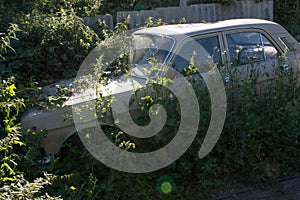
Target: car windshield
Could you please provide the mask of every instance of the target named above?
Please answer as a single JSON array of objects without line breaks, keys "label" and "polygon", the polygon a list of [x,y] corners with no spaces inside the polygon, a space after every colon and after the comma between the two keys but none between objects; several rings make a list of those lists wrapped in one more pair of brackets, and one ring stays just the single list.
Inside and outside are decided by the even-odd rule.
[{"label": "car windshield", "polygon": [[133,38],[133,49],[132,53],[131,62],[134,66],[135,68],[133,71],[135,75],[140,76],[145,76],[145,72],[152,74],[151,76],[156,72],[152,72],[153,64],[162,65],[166,60],[169,52],[170,52],[174,42],[171,38],[164,36],[156,35],[144,34],[142,35],[134,35]]}]

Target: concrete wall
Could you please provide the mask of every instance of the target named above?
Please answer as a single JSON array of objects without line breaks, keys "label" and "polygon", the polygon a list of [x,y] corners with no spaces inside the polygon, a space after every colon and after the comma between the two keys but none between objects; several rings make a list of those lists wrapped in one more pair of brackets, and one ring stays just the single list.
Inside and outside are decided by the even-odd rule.
[{"label": "concrete wall", "polygon": [[170,23],[174,23],[178,22],[184,17],[187,23],[198,22],[203,22],[201,21],[211,22],[228,19],[237,18],[259,18],[264,19],[273,20],[273,0],[265,0],[256,4],[253,0],[243,0],[237,1],[233,5],[212,4],[199,4],[188,6],[176,7],[158,8],[154,10],[137,11],[117,12],[117,21],[119,22],[128,16],[130,16],[130,28],[135,28],[143,26],[148,18],[151,17],[155,20],[160,18],[165,22]]},{"label": "concrete wall", "polygon": [[[213,22],[227,19],[238,18],[259,18],[273,21],[273,0],[265,0],[256,4],[253,0],[242,0],[238,1],[231,5],[213,4],[196,4],[189,6],[184,6],[184,4],[180,7],[175,7],[157,8],[153,10],[133,11],[118,12],[116,21],[119,22],[130,16],[130,22],[129,29],[136,28],[143,26],[149,17],[153,17],[153,20],[157,19],[161,19],[165,22],[170,23],[178,23],[181,19],[185,19],[187,23],[208,22]],[[103,20],[108,25],[108,29],[113,29],[114,25],[113,17],[110,15],[103,15],[105,16],[89,17],[84,17],[84,23],[93,29],[98,33],[102,32],[100,31],[98,24],[98,20]]]},{"label": "concrete wall", "polygon": [[114,28],[114,24],[112,15],[101,15],[103,16],[89,17],[85,17],[84,16],[83,21],[86,26],[88,26],[93,29],[96,33],[101,34],[101,30],[99,28],[99,21],[104,21],[106,24],[108,29],[111,30]]}]

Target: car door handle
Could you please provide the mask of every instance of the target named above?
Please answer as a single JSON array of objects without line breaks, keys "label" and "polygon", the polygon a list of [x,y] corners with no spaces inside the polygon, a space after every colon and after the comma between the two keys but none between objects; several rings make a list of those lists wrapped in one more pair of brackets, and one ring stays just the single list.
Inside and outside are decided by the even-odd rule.
[{"label": "car door handle", "polygon": [[225,83],[229,83],[231,81],[230,76],[226,75],[222,77],[224,78],[223,79]]},{"label": "car door handle", "polygon": [[280,67],[281,70],[289,70],[290,68],[291,67],[287,64],[282,64]]}]

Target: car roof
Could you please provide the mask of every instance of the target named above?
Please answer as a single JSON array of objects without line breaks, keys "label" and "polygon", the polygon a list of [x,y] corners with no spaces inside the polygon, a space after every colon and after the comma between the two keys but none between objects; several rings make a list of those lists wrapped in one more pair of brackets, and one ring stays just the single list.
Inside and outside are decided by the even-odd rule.
[{"label": "car roof", "polygon": [[269,29],[272,31],[280,32],[284,32],[284,29],[279,25],[277,23],[266,20],[260,19],[245,18],[243,19],[233,19],[221,21],[210,23],[199,23],[179,24],[167,25],[142,29],[135,32],[135,34],[154,34],[177,35],[181,35],[179,34],[187,35],[191,35],[195,33],[201,32],[205,33],[206,32],[211,32],[215,31],[228,30],[236,28],[255,28],[264,27],[265,29]]}]

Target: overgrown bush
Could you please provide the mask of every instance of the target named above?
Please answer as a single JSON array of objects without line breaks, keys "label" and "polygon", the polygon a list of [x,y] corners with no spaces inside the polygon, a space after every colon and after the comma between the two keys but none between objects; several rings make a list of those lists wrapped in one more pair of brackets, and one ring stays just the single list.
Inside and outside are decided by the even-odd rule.
[{"label": "overgrown bush", "polygon": [[[50,196],[46,193],[42,195],[41,190],[45,186],[51,184],[49,175],[38,178],[32,182],[28,181],[24,176],[22,167],[20,167],[20,163],[27,155],[32,154],[38,155],[40,148],[36,149],[35,153],[27,151],[34,149],[31,147],[39,147],[41,140],[37,143],[26,149],[26,145],[25,140],[31,140],[33,133],[28,132],[27,137],[22,137],[20,123],[20,114],[24,107],[24,100],[17,96],[17,95],[14,77],[4,79],[0,75],[0,151],[0,156],[1,160],[0,165],[0,199],[30,199],[34,197],[41,199],[43,198],[58,199]],[[16,25],[12,24],[6,33],[0,33],[0,59],[4,59],[8,48],[14,51],[14,49],[10,46],[12,38],[16,40],[15,32],[18,30]],[[44,135],[36,137],[41,139]],[[33,164],[34,160],[33,159],[29,166]]]},{"label": "overgrown bush", "polygon": [[[40,73],[40,75],[49,81],[53,80],[57,80],[60,78],[67,78],[75,75],[81,63],[90,50],[94,47],[99,39],[97,35],[90,29],[84,25],[82,19],[77,16],[73,10],[63,10],[63,9],[58,12],[51,14],[43,14],[38,11],[35,11],[25,17],[24,21],[23,30],[26,31],[23,39],[27,43],[31,43],[35,51],[38,50],[38,55],[41,60],[39,66],[31,66]],[[31,35],[35,35],[34,39]]]},{"label": "overgrown bush", "polygon": [[[13,44],[17,54],[10,54],[7,58],[5,62],[1,62],[1,76],[9,77],[13,74],[18,81],[28,82],[33,79],[40,85],[44,85],[61,79],[68,78],[75,75],[79,66],[87,54],[96,44],[99,40],[99,36],[93,31],[83,24],[83,20],[79,17],[76,8],[76,2],[74,6],[68,1],[60,1],[61,4],[50,1],[32,1],[26,2],[14,6],[12,4],[12,9],[8,9],[11,3],[4,2],[3,8],[9,11],[20,8],[19,12],[6,19],[8,21],[13,21],[18,24],[22,30],[18,34],[19,41]],[[96,2],[81,1],[84,4],[90,5]],[[29,9],[21,9],[20,6],[23,6]],[[0,29],[5,28],[5,24]]]},{"label": "overgrown bush", "polygon": [[[6,57],[6,61],[1,61],[0,126],[1,137],[0,148],[1,163],[0,170],[0,189],[1,199],[31,198],[52,198],[49,196],[60,196],[65,199],[73,198],[82,199],[157,199],[203,199],[202,193],[209,193],[214,188],[234,179],[249,183],[268,183],[278,177],[299,171],[300,162],[299,127],[299,91],[297,86],[298,74],[290,70],[284,71],[274,68],[275,79],[267,82],[264,95],[259,94],[255,78],[243,80],[243,84],[234,86],[227,94],[229,108],[225,126],[219,142],[210,154],[202,160],[197,157],[210,117],[210,112],[207,105],[201,104],[201,124],[200,131],[191,147],[181,158],[166,168],[147,174],[129,174],[110,169],[95,159],[85,150],[77,136],[69,139],[59,153],[48,164],[40,165],[44,155],[39,146],[46,132],[44,131],[36,133],[28,132],[28,136],[21,135],[19,123],[20,117],[19,110],[26,104],[32,106],[39,104],[37,97],[41,86],[62,78],[73,76],[82,60],[93,46],[99,41],[99,37],[82,24],[82,20],[78,15],[93,15],[97,13],[98,8],[88,9],[71,7],[67,1],[42,1],[34,0],[27,4],[20,15],[11,11],[9,16],[0,13],[2,19],[18,23],[22,32],[18,33],[19,41],[11,41],[16,37],[14,33],[17,28],[1,21],[0,48],[0,54]],[[156,188],[161,176],[168,174],[172,176],[177,188],[168,196],[159,193]],[[124,55],[108,68],[114,75],[118,76],[126,72],[128,68],[128,56]],[[115,128],[108,128],[107,131],[112,141],[119,145],[128,141],[126,135]],[[165,133],[174,132],[174,125],[177,121],[172,121],[161,136],[156,139],[161,146],[169,141],[163,137]],[[6,9],[10,6],[16,6],[14,10],[26,4],[15,5],[20,1],[0,1],[0,8]],[[169,107],[173,113],[178,111],[172,107],[177,103],[161,99],[155,100]],[[126,25],[120,23],[115,31],[120,33],[126,29]],[[128,6],[122,5],[125,9],[129,8],[134,9],[134,1],[127,1]],[[149,20],[148,27],[163,23]],[[134,151],[140,150],[144,147],[136,142]],[[156,2],[158,6],[171,5],[164,1]],[[89,5],[82,1],[74,1],[76,5]],[[144,97],[143,102],[147,104],[152,99]],[[106,32],[104,37],[109,37],[115,33]],[[16,52],[10,51],[8,45],[16,48]],[[130,145],[123,144],[122,148],[133,147],[131,142]],[[45,171],[56,176],[43,175]],[[144,121],[137,123],[145,123],[147,119],[139,119]],[[96,6],[100,5],[98,1],[94,1]],[[111,6],[115,9],[115,5],[109,2]],[[54,101],[61,100],[53,97]],[[151,145],[156,141],[150,141]]]},{"label": "overgrown bush", "polygon": [[268,74],[276,78],[272,80],[269,80],[262,86],[258,84],[256,77],[261,75],[262,71],[258,72],[251,72],[253,77],[243,81],[243,85],[235,86],[231,92],[227,92],[229,109],[222,137],[216,147],[215,151],[219,153],[219,156],[223,157],[222,162],[229,169],[243,173],[242,179],[248,181],[261,182],[285,175],[297,170],[300,165],[299,160],[299,123],[300,117],[298,112],[300,95],[297,84],[299,78],[299,74],[291,69],[286,71],[274,66],[272,74]]},{"label": "overgrown bush", "polygon": [[0,165],[0,199],[31,199],[34,197],[42,199],[44,198],[59,199],[57,198],[53,198],[46,193],[41,193],[41,190],[47,185],[51,184],[50,175],[45,175],[45,177],[33,177],[37,179],[31,182],[28,179],[28,173],[25,178],[24,175],[25,169],[19,166],[25,165],[21,162],[24,161],[29,154],[34,154],[38,157],[33,158],[27,166],[30,166],[37,163],[37,159],[42,157],[37,156],[40,149],[38,148],[33,153],[34,148],[39,146],[40,141],[36,144],[32,144],[32,146],[28,148],[28,143],[24,142],[33,138],[32,135],[22,136],[20,124],[18,123],[20,110],[24,107],[23,99],[18,98],[16,95],[16,89],[13,78],[6,79],[8,80],[3,80],[0,84],[1,93],[0,94],[0,112],[1,110],[0,119],[0,156],[1,160]]}]

